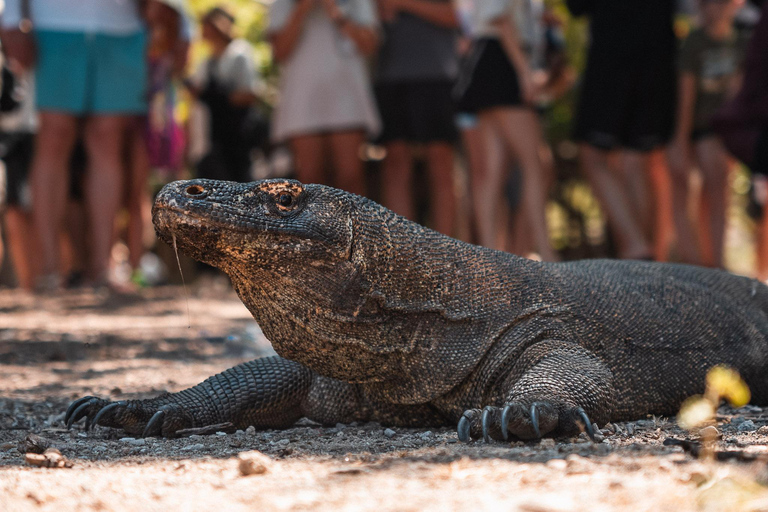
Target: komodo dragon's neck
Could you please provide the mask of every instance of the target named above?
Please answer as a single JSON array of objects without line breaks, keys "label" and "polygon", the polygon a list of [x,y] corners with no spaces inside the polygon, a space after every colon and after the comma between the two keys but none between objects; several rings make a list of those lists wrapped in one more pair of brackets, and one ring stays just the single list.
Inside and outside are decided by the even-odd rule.
[{"label": "komodo dragon's neck", "polygon": [[518,311],[524,308],[525,294],[541,271],[539,263],[460,242],[410,222],[369,201],[361,199],[354,216],[354,237],[349,261],[330,265],[315,261],[305,265],[301,272],[283,272],[279,266],[231,272],[236,289],[280,355],[304,364],[321,374],[350,382],[361,383],[375,399],[403,403],[426,402],[449,391],[469,374]]}]

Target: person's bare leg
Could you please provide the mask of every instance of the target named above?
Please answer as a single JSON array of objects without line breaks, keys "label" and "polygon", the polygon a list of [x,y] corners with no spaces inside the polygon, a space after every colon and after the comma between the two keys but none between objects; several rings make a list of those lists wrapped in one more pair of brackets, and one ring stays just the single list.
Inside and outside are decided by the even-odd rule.
[{"label": "person's bare leg", "polygon": [[334,166],[335,185],[339,188],[360,195],[365,195],[365,181],[363,171],[363,163],[360,157],[360,149],[365,140],[365,133],[361,129],[341,132],[334,132],[329,135],[332,152],[332,159]]},{"label": "person's bare leg", "polygon": [[619,257],[626,259],[646,258],[651,256],[651,249],[636,218],[633,216],[627,192],[619,175],[608,166],[609,152],[599,149],[587,144],[580,144],[580,153],[582,168],[593,190],[605,211],[608,222],[620,246],[619,251]]},{"label": "person's bare leg", "polygon": [[48,288],[60,285],[59,266],[60,255],[59,246],[59,233],[63,226],[67,197],[69,193],[69,165],[70,157],[77,135],[77,118],[72,115],[57,112],[41,111],[39,115],[39,129],[36,137],[35,150],[31,166],[30,183],[33,203],[32,220],[40,246],[41,256],[40,274],[47,282],[40,284]]},{"label": "person's bare leg", "polygon": [[433,142],[426,146],[428,165],[428,170],[430,177],[432,221],[435,230],[450,236],[453,234],[456,212],[456,199],[453,176],[454,156],[454,150],[451,144],[444,142]]},{"label": "person's bare leg", "polygon": [[307,184],[314,183],[324,183],[323,175],[324,163],[324,136],[321,134],[309,134],[293,137],[290,141],[290,145],[293,156],[297,179],[303,183]]},{"label": "person's bare leg", "polygon": [[728,181],[732,163],[725,149],[717,138],[709,137],[699,141],[695,146],[696,158],[703,177],[702,190],[702,205],[706,210],[706,215],[700,215],[700,232],[704,265],[723,269],[723,261],[724,243],[728,197]]},{"label": "person's bare leg", "polygon": [[647,241],[652,241],[655,226],[654,205],[654,199],[651,194],[650,161],[650,153],[631,150],[622,150],[622,170],[628,190],[633,212],[640,225]]},{"label": "person's bare leg", "polygon": [[383,194],[383,202],[386,207],[398,214],[411,220],[415,220],[415,208],[413,194],[412,160],[411,149],[408,143],[402,139],[385,143],[386,156],[382,164],[382,175],[381,182]]},{"label": "person's bare leg", "polygon": [[476,218],[475,203],[472,190],[473,188],[472,180],[475,175],[484,175],[486,166],[486,150],[484,138],[479,126],[475,123],[475,125],[461,130],[462,141],[465,151],[468,169],[469,186],[468,191],[470,222],[471,239],[473,243],[479,243],[479,225]]},{"label": "person's bare leg", "polygon": [[649,174],[652,193],[654,199],[654,226],[650,240],[652,240],[654,260],[662,262],[668,261],[670,247],[674,237],[674,231],[672,207],[671,183],[666,156],[664,150],[654,150],[649,157]]},{"label": "person's bare leg", "polygon": [[120,115],[96,115],[86,120],[84,128],[84,142],[89,164],[85,180],[85,200],[89,222],[90,260],[86,277],[95,285],[107,283],[114,237],[115,218],[121,205],[124,170],[123,151],[128,117]]},{"label": "person's bare leg", "polygon": [[6,230],[8,250],[12,260],[18,285],[28,291],[32,291],[35,284],[35,279],[39,274],[40,252],[36,245],[31,214],[16,206],[9,206],[4,214],[5,220],[4,226]]},{"label": "person's bare leg", "polygon": [[503,246],[498,245],[501,217],[498,213],[498,209],[502,196],[503,171],[505,160],[505,151],[493,118],[491,112],[483,112],[478,117],[478,127],[486,147],[483,168],[473,168],[471,181],[473,209],[475,216],[477,232],[479,244],[488,247],[503,250]]},{"label": "person's bare leg", "polygon": [[149,226],[151,209],[147,187],[147,182],[150,170],[149,158],[141,124],[133,120],[129,129],[129,150],[130,162],[127,168],[128,173],[126,183],[127,193],[126,204],[128,215],[126,239],[129,252],[129,263],[133,271],[137,269],[145,250],[144,243],[145,226]]},{"label": "person's bare leg", "polygon": [[523,176],[523,187],[522,208],[526,213],[537,251],[544,261],[557,261],[558,258],[550,243],[546,219],[546,211],[547,193],[544,187],[544,170],[540,159],[539,150],[542,143],[542,131],[535,113],[529,109],[517,108],[502,108],[493,110],[496,120],[496,124],[505,142],[512,150],[519,160]]},{"label": "person's bare leg", "polygon": [[678,165],[669,165],[669,170],[671,185],[671,197],[673,220],[676,234],[678,255],[683,263],[701,265],[701,256],[697,234],[689,216],[689,207],[691,195],[690,184],[690,169],[682,168]]}]

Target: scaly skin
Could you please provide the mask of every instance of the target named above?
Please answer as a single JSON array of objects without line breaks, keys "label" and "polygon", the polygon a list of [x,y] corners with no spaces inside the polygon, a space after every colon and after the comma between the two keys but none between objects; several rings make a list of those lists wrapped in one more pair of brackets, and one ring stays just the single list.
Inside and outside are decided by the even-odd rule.
[{"label": "scaly skin", "polygon": [[68,426],[85,416],[89,424],[120,428],[135,434],[173,436],[177,430],[229,421],[240,427],[281,428],[304,416],[325,424],[366,420],[401,426],[458,425],[459,438],[499,439],[570,435],[608,421],[639,418],[648,414],[673,415],[686,397],[703,391],[707,369],[722,363],[738,370],[752,389],[754,403],[768,404],[768,288],[759,282],[718,271],[680,265],[601,260],[551,264],[536,262],[454,240],[411,222],[366,199],[332,188],[286,180],[267,180],[248,184],[195,180],[168,184],[156,198],[152,216],[159,237],[192,257],[222,269],[280,356],[241,364],[184,391],[147,400],[112,403],[88,396],[73,403],[66,416]]}]

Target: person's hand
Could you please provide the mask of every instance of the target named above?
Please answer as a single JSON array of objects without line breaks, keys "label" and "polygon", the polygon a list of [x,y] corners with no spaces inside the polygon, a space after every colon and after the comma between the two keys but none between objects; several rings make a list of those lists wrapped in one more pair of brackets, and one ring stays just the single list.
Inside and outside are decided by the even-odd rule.
[{"label": "person's hand", "polygon": [[380,19],[384,22],[393,22],[400,9],[402,4],[402,0],[377,0],[379,12]]},{"label": "person's hand", "polygon": [[522,101],[525,105],[531,105],[536,101],[537,88],[535,84],[531,72],[519,74],[519,80],[520,94]]}]

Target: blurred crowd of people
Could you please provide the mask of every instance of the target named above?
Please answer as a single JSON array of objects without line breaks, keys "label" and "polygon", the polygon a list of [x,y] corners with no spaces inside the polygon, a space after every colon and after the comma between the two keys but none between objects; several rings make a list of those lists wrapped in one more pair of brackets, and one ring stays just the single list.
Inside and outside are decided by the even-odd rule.
[{"label": "blurred crowd of people", "polygon": [[[590,18],[586,67],[580,76],[570,64],[563,23],[545,0],[271,0],[266,35],[278,68],[277,99],[271,102],[248,40],[238,38],[237,20],[225,3],[193,20],[185,0],[83,0],[65,5],[57,0],[6,0],[2,19],[3,79],[0,103],[0,156],[5,164],[4,231],[19,285],[30,290],[56,290],[66,285],[113,286],[113,246],[123,237],[134,282],[141,282],[141,259],[148,245],[151,174],[165,182],[185,175],[235,181],[252,181],[255,151],[285,146],[291,153],[293,175],[304,183],[326,183],[361,195],[372,194],[365,172],[366,147],[380,147],[381,175],[374,195],[397,214],[416,220],[418,198],[428,196],[430,227],[455,236],[460,195],[468,197],[472,242],[550,261],[559,260],[549,238],[547,204],[556,174],[553,154],[542,127],[545,111],[578,83],[578,96],[573,132],[583,174],[601,205],[622,259],[667,259],[669,231],[676,232],[676,258],[683,262],[722,268],[729,179],[736,158],[752,170],[756,195],[768,202],[768,2],[753,1],[749,12],[744,0],[696,0],[684,2],[693,26],[682,38],[675,22],[681,5],[676,0],[564,0],[572,16]],[[759,278],[768,279],[768,216],[764,216],[758,235]],[[209,55],[188,72],[188,50],[199,32]],[[413,178],[416,161],[424,162],[429,193],[421,195]],[[458,161],[466,161],[469,191],[459,190],[455,169]],[[196,105],[184,124],[177,115],[182,94]],[[691,187],[694,169],[700,177],[701,187]]]}]

